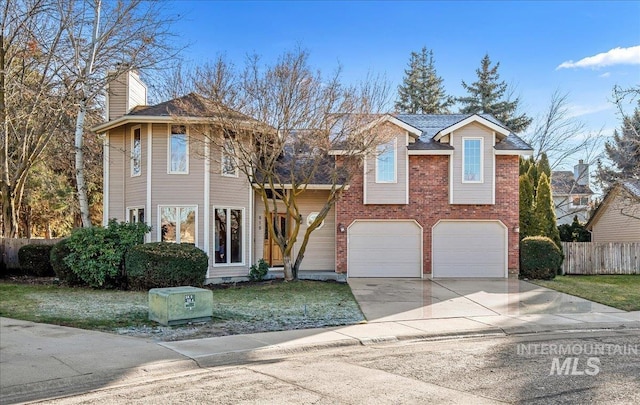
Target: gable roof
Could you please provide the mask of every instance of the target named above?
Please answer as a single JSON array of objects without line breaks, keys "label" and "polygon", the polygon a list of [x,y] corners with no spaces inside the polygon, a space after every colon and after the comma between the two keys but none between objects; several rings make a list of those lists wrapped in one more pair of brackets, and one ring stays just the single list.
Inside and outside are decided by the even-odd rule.
[{"label": "gable roof", "polygon": [[186,121],[208,121],[218,118],[236,119],[240,121],[257,122],[252,118],[223,105],[207,99],[202,96],[195,93],[190,94],[150,106],[140,106],[134,107],[131,111],[116,119],[98,125],[91,129],[95,132],[100,133],[124,124],[131,122],[158,122],[162,123],[174,121],[175,117],[180,117]]},{"label": "gable roof", "polygon": [[618,194],[622,191],[626,192],[632,198],[640,205],[640,179],[628,179],[619,181],[607,191],[603,199],[591,216],[585,226],[587,229],[592,230],[594,225],[602,215],[605,209]]},{"label": "gable roof", "polygon": [[498,151],[510,151],[533,152],[532,148],[518,136],[511,132],[492,116],[488,114],[397,114],[396,118],[401,121],[418,129],[422,132],[416,142],[408,146],[408,150],[453,150],[451,145],[438,142],[438,136],[446,134],[472,122],[478,122],[500,132],[504,137],[502,141],[496,144],[494,148]]},{"label": "gable roof", "polygon": [[552,193],[555,195],[584,194],[590,195],[594,194],[588,185],[581,185],[576,183],[573,172],[569,171],[553,171],[551,177],[551,183]]}]

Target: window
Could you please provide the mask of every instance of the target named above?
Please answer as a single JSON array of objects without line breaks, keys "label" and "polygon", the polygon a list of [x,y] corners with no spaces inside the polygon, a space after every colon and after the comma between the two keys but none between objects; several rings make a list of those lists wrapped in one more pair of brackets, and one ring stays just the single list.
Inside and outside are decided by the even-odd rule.
[{"label": "window", "polygon": [[169,142],[169,168],[168,170],[170,174],[188,174],[188,137],[186,127],[182,125],[172,125]]},{"label": "window", "polygon": [[463,182],[474,183],[480,183],[483,181],[482,164],[482,139],[475,139],[463,138]]},{"label": "window", "polygon": [[225,139],[224,145],[222,149],[222,176],[238,177],[238,170],[237,166],[233,152],[233,145],[231,139]]},{"label": "window", "polygon": [[180,243],[196,243],[196,207],[170,207],[159,207],[160,217],[161,241],[165,242]]},{"label": "window", "polygon": [[395,140],[388,143],[377,146],[376,172],[376,183],[396,183],[396,144]]},{"label": "window", "polygon": [[243,248],[244,218],[244,209],[222,208],[214,208],[215,218],[214,230],[215,234],[214,238],[215,248],[215,264],[242,264],[244,256]]},{"label": "window", "polygon": [[140,176],[141,172],[141,129],[139,126],[133,129],[131,149],[131,177]]},{"label": "window", "polygon": [[[308,214],[306,222],[307,227],[309,227],[316,219],[319,213],[320,212],[313,212],[309,214]],[[324,219],[318,226],[316,229],[321,229],[324,225]]]},{"label": "window", "polygon": [[589,197],[585,196],[574,196],[572,200],[572,205],[576,207],[583,207],[589,205]]},{"label": "window", "polygon": [[128,211],[128,222],[133,223],[145,223],[145,221],[144,208],[130,208]]}]

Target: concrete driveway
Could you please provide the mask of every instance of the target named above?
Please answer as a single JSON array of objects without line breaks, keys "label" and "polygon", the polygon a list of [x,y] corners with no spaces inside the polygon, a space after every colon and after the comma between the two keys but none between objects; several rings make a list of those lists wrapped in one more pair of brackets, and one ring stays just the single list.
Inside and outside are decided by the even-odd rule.
[{"label": "concrete driveway", "polygon": [[517,317],[522,320],[532,319],[541,314],[566,315],[575,320],[604,322],[615,319],[615,314],[626,312],[621,310],[515,279],[448,279],[430,280],[408,279],[366,278],[350,278],[348,283],[368,322],[376,322],[452,318],[472,318],[479,321],[484,317],[493,317],[499,315]]}]

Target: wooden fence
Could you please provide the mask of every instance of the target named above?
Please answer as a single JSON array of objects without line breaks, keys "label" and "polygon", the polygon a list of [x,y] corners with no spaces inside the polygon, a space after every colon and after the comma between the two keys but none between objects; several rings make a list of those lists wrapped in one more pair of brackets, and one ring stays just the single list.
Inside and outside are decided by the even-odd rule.
[{"label": "wooden fence", "polygon": [[16,238],[8,239],[4,238],[0,238],[0,256],[8,269],[15,269],[20,267],[19,265],[18,252],[21,247],[28,244],[54,244],[61,239],[38,239]]},{"label": "wooden fence", "polygon": [[563,264],[563,274],[581,274],[585,275],[606,274],[640,274],[640,242],[636,243],[626,242],[607,243],[585,242],[562,242],[563,250],[565,257]]}]

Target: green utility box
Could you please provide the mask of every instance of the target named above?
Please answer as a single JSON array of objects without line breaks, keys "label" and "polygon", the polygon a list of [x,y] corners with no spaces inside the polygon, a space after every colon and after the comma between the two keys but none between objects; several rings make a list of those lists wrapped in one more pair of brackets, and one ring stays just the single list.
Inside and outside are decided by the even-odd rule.
[{"label": "green utility box", "polygon": [[183,324],[191,322],[204,322],[212,319],[213,307],[213,292],[210,290],[187,286],[180,287],[160,288],[156,288],[149,290],[149,319],[157,322],[163,325],[172,325]]}]

